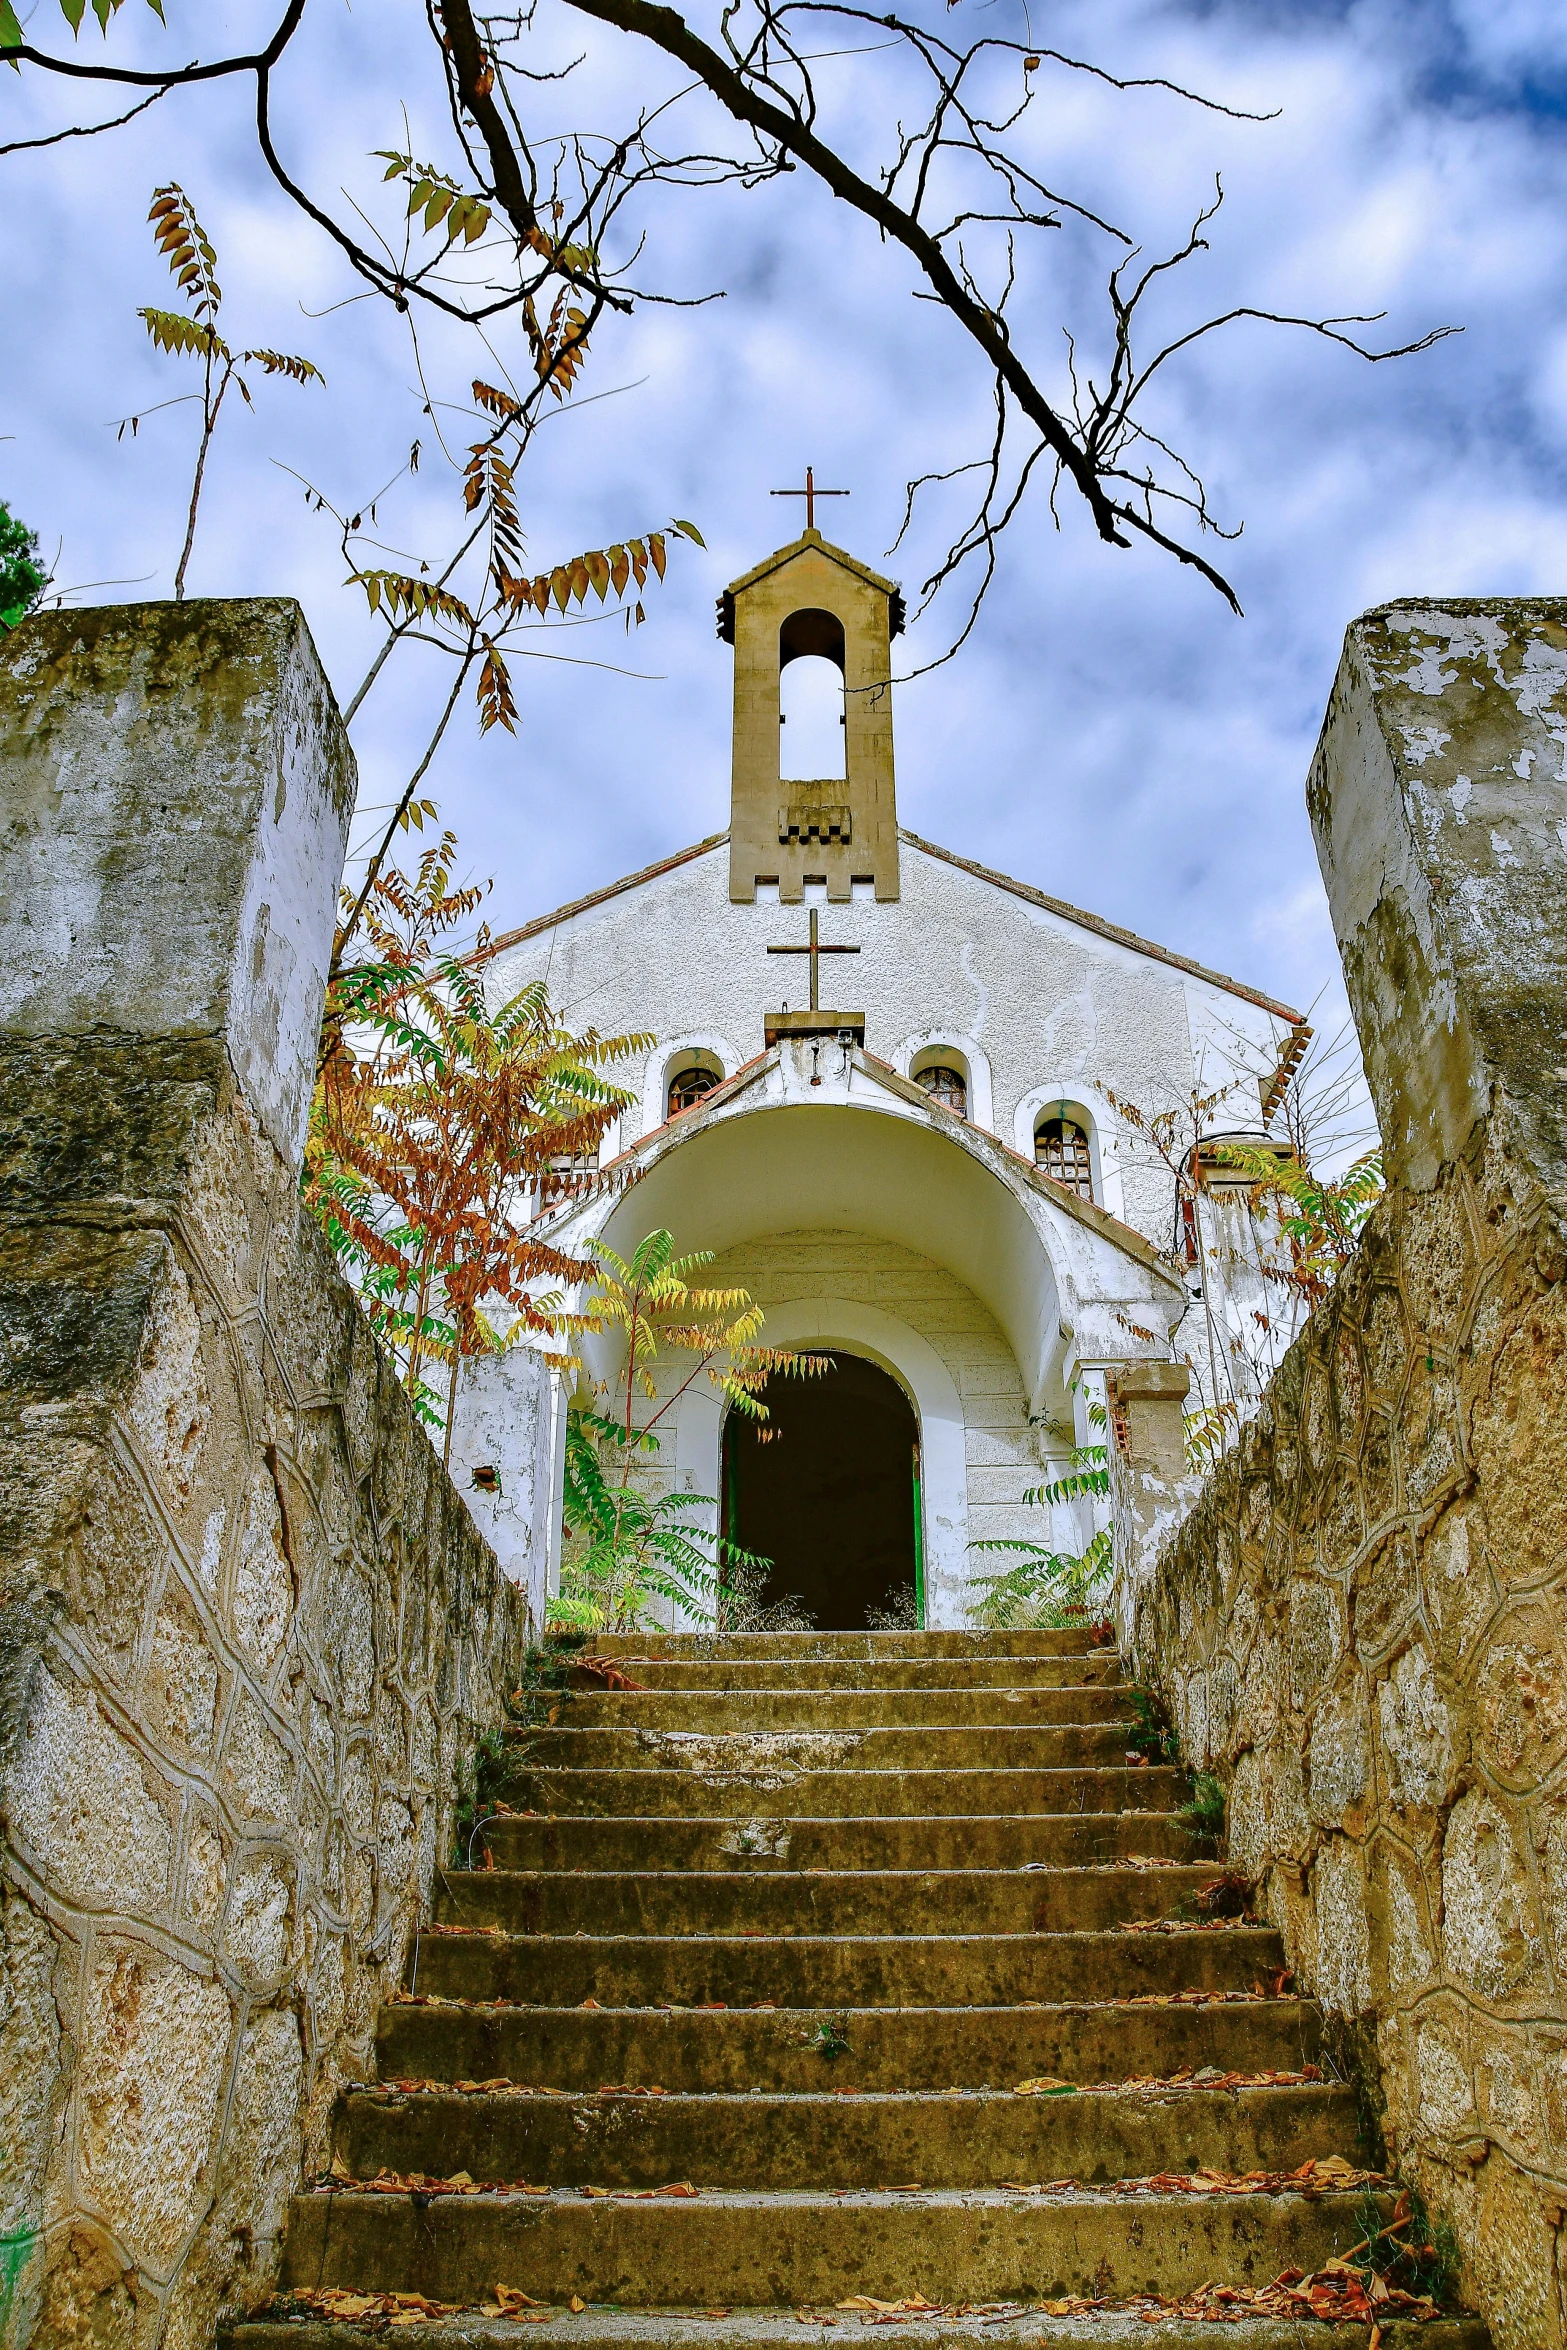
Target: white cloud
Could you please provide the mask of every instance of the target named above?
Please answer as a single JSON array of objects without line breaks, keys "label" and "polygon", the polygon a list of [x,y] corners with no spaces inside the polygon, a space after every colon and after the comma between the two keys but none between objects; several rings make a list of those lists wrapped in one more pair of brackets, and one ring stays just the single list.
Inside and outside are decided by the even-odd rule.
[{"label": "white cloud", "polygon": [[[1047,168],[1156,249],[1181,233],[1222,167],[1229,197],[1189,290],[1169,289],[1166,317],[1250,299],[1285,308],[1387,309],[1393,339],[1451,320],[1466,332],[1423,358],[1372,369],[1311,339],[1249,327],[1201,348],[1165,388],[1160,411],[1245,535],[1221,548],[1248,613],[1237,622],[1201,583],[1148,553],[1106,550],[1068,507],[1059,534],[1038,502],[1005,551],[992,601],[960,658],[899,696],[899,800],[917,828],[1299,1003],[1337,981],[1301,789],[1346,620],[1391,593],[1540,592],[1561,584],[1567,543],[1567,254],[1560,207],[1559,122],[1529,92],[1567,62],[1554,14],[1496,0],[1227,6],[1075,1],[1052,24],[1131,70],[1165,74],[1282,116],[1253,125],[1069,79],[1040,123]],[[957,500],[935,499],[890,559],[908,477],[976,453],[988,424],[985,376],[959,336],[913,294],[909,265],[798,175],[758,192],[661,198],[643,278],[684,294],[730,289],[708,309],[648,308],[600,333],[587,389],[646,383],[551,423],[523,480],[523,525],[540,564],[681,512],[702,525],[710,552],[681,548],[637,638],[608,623],[546,647],[656,674],[651,682],[542,660],[524,670],[519,738],[454,733],[431,779],[475,866],[496,875],[495,918],[515,923],[726,821],[730,656],[713,634],[714,593],[788,532],[770,489],[816,469],[853,490],[830,526],[856,552],[919,587]],[[328,530],[272,460],[283,459],[349,504],[369,494],[422,437],[427,468],[382,517],[398,545],[439,544],[453,512],[403,330],[371,302],[312,317],[357,286],[257,168],[242,93],[169,100],[115,139],[10,159],[0,317],[6,355],[0,489],[78,580],[157,574],[146,592],[167,592],[188,483],[192,411],[174,408],[119,445],[104,421],[187,388],[178,365],[149,352],[133,310],[168,293],[143,220],[151,187],[179,175],[216,234],[234,323],[322,365],[328,392],[269,386],[222,433],[191,576],[196,591],[298,593],[337,681],[351,689],[376,640]],[[402,145],[401,98],[425,92],[423,11],[326,14],[276,98],[291,169],[325,197],[380,202],[375,148]],[[1059,370],[1064,314],[1097,346],[1105,249],[1065,229],[1028,270],[1018,328],[1042,370]],[[358,728],[367,800],[388,798],[417,754],[441,685],[436,656],[415,651],[376,688]],[[549,100],[558,118],[610,120],[657,80],[648,55],[559,13],[559,55],[589,48],[591,91]],[[857,60],[834,115],[868,152],[881,64]],[[476,370],[455,336],[431,325],[423,347],[447,396]],[[8,137],[51,124],[53,103],[7,75]],[[416,150],[448,153],[450,131],[430,104],[411,132]],[[928,658],[958,611],[957,591],[908,646]],[[125,9],[110,36],[122,52],[160,38]],[[205,10],[238,40],[262,19],[250,5]]]}]

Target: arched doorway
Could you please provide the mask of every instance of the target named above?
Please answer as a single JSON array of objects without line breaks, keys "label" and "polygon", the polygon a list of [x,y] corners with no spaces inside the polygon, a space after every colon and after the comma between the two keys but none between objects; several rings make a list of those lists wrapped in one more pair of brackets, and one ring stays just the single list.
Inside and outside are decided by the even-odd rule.
[{"label": "arched doorway", "polygon": [[918,1424],[901,1385],[877,1365],[856,1355],[834,1350],[829,1372],[811,1380],[773,1378],[762,1393],[770,1418],[759,1426],[736,1411],[728,1414],[723,1441],[723,1515],[728,1539],[774,1562],[761,1596],[765,1604],[797,1595],[823,1630],[864,1629],[872,1612],[896,1611],[900,1596],[919,1589]]}]

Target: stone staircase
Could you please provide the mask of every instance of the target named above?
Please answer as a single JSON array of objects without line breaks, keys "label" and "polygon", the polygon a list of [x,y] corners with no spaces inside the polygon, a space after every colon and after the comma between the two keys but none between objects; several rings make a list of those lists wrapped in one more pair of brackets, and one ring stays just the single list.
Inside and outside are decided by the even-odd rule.
[{"label": "stone staircase", "polygon": [[[1224,2343],[1246,2350],[1370,2342],[1371,2328],[1233,2310],[1224,2330],[1155,2306],[1214,2285],[1261,2288],[1291,2269],[1309,2275],[1364,2237],[1365,2185],[1300,2167],[1329,2157],[1362,2168],[1352,2090],[1320,2076],[1317,2016],[1289,1991],[1275,1934],[1237,1921],[1144,1932],[1213,1881],[1178,1821],[1182,1776],[1128,1758],[1129,1709],[1116,1657],[1083,1635],[922,1633],[605,1639],[643,1688],[570,1695],[555,1726],[517,1733],[510,1815],[490,1831],[494,1869],[446,1875],[407,1995],[379,2019],[379,2084],[346,2095],[336,2121],[336,2184],[294,2200],[283,2294],[272,2312],[226,2330],[232,2350],[359,2342],[367,2329],[415,2344],[517,2342],[522,2321],[574,2345],[842,2341],[828,2326],[889,2325],[896,2340],[1124,2341]],[[1380,2344],[1483,2350],[1478,2322],[1387,2318]]]}]

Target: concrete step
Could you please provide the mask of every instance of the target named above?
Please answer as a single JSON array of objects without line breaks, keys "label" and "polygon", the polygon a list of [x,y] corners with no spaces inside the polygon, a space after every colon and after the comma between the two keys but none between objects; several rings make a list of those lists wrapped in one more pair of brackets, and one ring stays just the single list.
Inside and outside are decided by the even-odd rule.
[{"label": "concrete step", "polygon": [[778,1747],[767,1757],[758,1744],[742,1767],[738,1753],[711,1754],[705,1769],[688,1753],[684,1767],[629,1769],[537,1767],[531,1760],[515,1764],[508,1775],[506,1795],[515,1808],[560,1817],[584,1815],[739,1819],[809,1815],[817,1818],[1006,1816],[1045,1813],[1113,1814],[1129,1810],[1174,1813],[1188,1798],[1186,1775],[1165,1767],[1039,1768],[844,1768],[812,1765],[802,1744],[791,1759]]},{"label": "concrete step", "polygon": [[1111,1929],[1125,1922],[1170,1918],[1216,1877],[1210,1864],[1144,1869],[1110,1868],[784,1873],[528,1873],[500,1870],[443,1872],[437,1886],[436,1922],[501,1927],[516,1934],[708,1935],[1052,1933]]},{"label": "concrete step", "polygon": [[379,2012],[376,2068],[381,2078],[447,2082],[501,2079],[578,2091],[616,2084],[736,2090],[1007,2088],[1023,2078],[1068,2077],[1086,2085],[1212,2067],[1223,2073],[1298,2070],[1320,2058],[1320,2020],[1314,2004],[1294,1999],[1242,2000],[1179,2006],[1053,2005],[1032,2007],[851,2009],[831,2019],[847,2050],[828,2060],[817,2042],[826,2011],[728,2009],[723,2012],[389,2004]]},{"label": "concrete step", "polygon": [[563,1729],[659,1729],[695,1733],[856,1731],[870,1729],[1021,1727],[1116,1724],[1130,1729],[1134,1715],[1121,1685],[1077,1682],[1020,1688],[1012,1683],[954,1688],[939,1685],[920,1689],[731,1687],[631,1691],[571,1691],[559,1710],[558,1726]]},{"label": "concrete step", "polygon": [[498,1817],[485,1833],[497,1867],[518,1870],[656,1870],[664,1872],[1018,1867],[1035,1862],[1058,1866],[1105,1864],[1126,1857],[1187,1863],[1201,1848],[1173,1814],[1137,1811],[1018,1815],[985,1818],[685,1819],[635,1817]]},{"label": "concrete step", "polygon": [[1359,2195],[1136,2193],[1074,2189],[1038,2197],[975,2189],[904,2194],[853,2190],[841,2195],[703,2191],[690,2198],[586,2198],[573,2189],[540,2198],[481,2194],[434,2198],[349,2192],[301,2195],[291,2204],[284,2283],[412,2292],[459,2304],[489,2298],[498,2279],[543,2301],[607,2301],[627,2307],[830,2306],[856,2293],[892,2300],[919,2294],[933,2302],[1190,2292],[1213,2278],[1262,2285],[1290,2266],[1310,2272],[1362,2240]]},{"label": "concrete step", "polygon": [[[614,1693],[582,1676],[552,1725],[515,1734],[506,1791],[513,1808],[486,1827],[489,1867],[446,1873],[413,1957],[413,1993],[382,2008],[375,2047],[381,2083],[345,2093],[333,2121],[338,2173],[379,2187],[297,2197],[287,2231],[285,2283],[426,2296],[448,2313],[372,2308],[365,2329],[429,2346],[515,2342],[517,2321],[492,2314],[497,2283],[551,2306],[525,2314],[584,2350],[842,2342],[835,2302],[926,2298],[938,2313],[890,2328],[907,2344],[1080,2341],[1210,2343],[1146,2297],[1269,2283],[1359,2243],[1366,2209],[1360,2192],[1222,2192],[1221,2177],[1288,2178],[1313,2156],[1358,2155],[1355,2097],[1338,2082],[1267,2080],[1320,2062],[1317,2011],[1287,1996],[1279,1937],[1263,1926],[1157,1928],[1215,1874],[1180,1824],[1184,1774],[1125,1760],[1132,1711],[1115,1656],[1083,1634],[859,1634],[602,1637],[645,1689]],[[345,2350],[365,2333],[306,2300],[223,2335],[233,2350]],[[1233,2316],[1222,2309],[1231,2350],[1370,2350],[1368,2330]],[[1379,2350],[1483,2350],[1484,2329],[1441,2322],[1417,2335],[1385,2326]],[[1080,2317],[1022,2307],[1077,2296],[1097,2305]]]},{"label": "concrete step", "polygon": [[1000,2091],[741,2094],[552,2097],[515,2090],[480,2094],[353,2092],[339,2105],[334,2151],[354,2179],[369,2180],[381,2172],[448,2176],[463,2170],[475,2181],[650,2187],[681,2179],[706,2188],[788,2190],[879,2187],[915,2177],[931,2188],[966,2188],[1071,2177],[1087,2185],[1206,2168],[1231,2176],[1293,2169],[1303,2155],[1357,2154],[1357,2101],[1347,2086],[1311,2084],[1234,2090],[1118,2088],[1043,2096]]},{"label": "concrete step", "polygon": [[[1125,1686],[1120,1660],[1112,1649],[1094,1652],[1030,1657],[979,1655],[955,1659],[938,1656],[869,1660],[862,1657],[621,1657],[625,1669],[637,1683],[660,1690],[725,1688],[913,1690],[954,1687],[1032,1689],[1063,1686]],[[580,1687],[602,1686],[592,1676],[581,1674]]]},{"label": "concrete step", "polygon": [[717,1731],[622,1727],[574,1727],[564,1719],[560,1727],[513,1731],[507,1740],[510,1751],[527,1769],[682,1770],[701,1775],[768,1774],[785,1771],[885,1772],[1102,1768],[1125,1764],[1130,1726],[1067,1725],[1052,1727],[993,1726],[836,1729],[793,1728]]},{"label": "concrete step", "polygon": [[1021,1659],[1089,1656],[1114,1657],[1114,1647],[1094,1639],[1086,1630],[956,1631],[875,1632],[855,1630],[734,1634],[641,1632],[595,1634],[590,1645],[596,1653],[623,1658],[717,1660],[771,1658],[833,1661],[859,1659],[879,1665],[938,1658]]},{"label": "concrete step", "polygon": [[[1090,2316],[1057,2316],[1031,2307],[1014,2314],[1003,2304],[953,2309],[928,2317],[877,2318],[877,2350],[975,2350],[994,2343],[1002,2325],[1006,2343],[1034,2350],[1089,2343],[1100,2350],[1179,2350],[1217,2350],[1212,2322],[1174,2318],[1147,2301],[1118,2310],[1100,2307]],[[545,2345],[563,2339],[574,2350],[719,2350],[840,2350],[842,2317],[787,2308],[707,2311],[624,2310],[600,2305],[573,2312],[563,2302],[547,2315],[530,2312],[544,2330],[527,2338]],[[356,2327],[324,2318],[277,2316],[219,2324],[218,2350],[361,2350],[367,2336]],[[1230,2315],[1222,2336],[1222,2350],[1369,2350],[1369,2326]],[[456,2317],[422,2320],[414,2311],[400,2313],[395,2339],[401,2350],[516,2350],[518,2327],[509,2318],[487,2318],[476,2310]],[[1489,2350],[1489,2334],[1479,2319],[1455,2317],[1420,2324],[1399,2319],[1382,2321],[1375,2350]],[[1159,2332],[1150,2337],[1149,2320],[1158,2319]]]},{"label": "concrete step", "polygon": [[1270,1929],[1245,1927],[1167,1935],[1102,1933],[939,1936],[644,1937],[508,1936],[498,1932],[425,1930],[420,1939],[416,1989],[439,1996],[572,2007],[591,1997],[606,2007],[722,2003],[742,2007],[765,2001],[793,2007],[1005,2006],[1203,1990],[1248,1990],[1282,1968],[1281,1943]]}]

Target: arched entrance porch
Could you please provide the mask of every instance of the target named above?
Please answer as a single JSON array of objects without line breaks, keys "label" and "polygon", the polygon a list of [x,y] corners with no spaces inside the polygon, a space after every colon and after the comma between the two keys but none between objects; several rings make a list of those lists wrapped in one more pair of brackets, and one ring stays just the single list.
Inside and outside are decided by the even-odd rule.
[{"label": "arched entrance porch", "polygon": [[[934,1629],[964,1624],[969,1572],[967,1478],[962,1402],[953,1379],[932,1346],[901,1319],[856,1300],[813,1295],[769,1306],[765,1328],[766,1342],[805,1351],[849,1356],[886,1374],[908,1402],[919,1449],[919,1512],[915,1537],[923,1591],[923,1623]],[[724,1436],[719,1403],[711,1388],[704,1382],[691,1385],[679,1412],[677,1446],[679,1478],[688,1491],[724,1497]]]},{"label": "arched entrance porch", "polygon": [[865,1356],[833,1349],[828,1372],[811,1380],[774,1377],[762,1393],[769,1417],[761,1424],[732,1409],[723,1429],[723,1526],[731,1541],[774,1562],[761,1596],[764,1604],[795,1598],[823,1630],[865,1629],[876,1618],[908,1606],[922,1614],[918,1425],[913,1407],[898,1380]]}]

